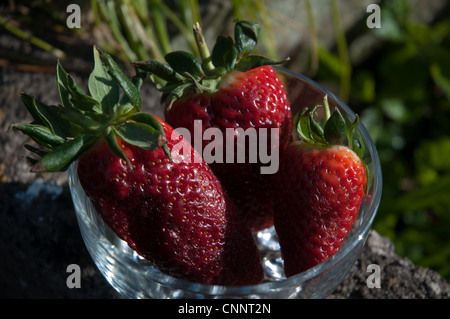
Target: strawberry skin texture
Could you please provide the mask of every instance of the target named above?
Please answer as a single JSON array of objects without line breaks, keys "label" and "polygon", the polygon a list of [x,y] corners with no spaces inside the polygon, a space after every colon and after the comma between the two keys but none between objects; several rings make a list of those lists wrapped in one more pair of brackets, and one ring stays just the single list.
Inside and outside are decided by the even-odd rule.
[{"label": "strawberry skin texture", "polygon": [[[218,180],[205,162],[198,163],[184,154],[172,154],[172,159],[168,158],[160,147],[155,151],[147,151],[118,139],[119,144],[132,163],[132,169],[122,160],[112,154],[106,142],[101,142],[78,160],[78,175],[83,188],[108,226],[133,249],[160,269],[173,276],[196,282],[229,285],[257,284],[262,280],[262,270],[257,249],[250,231],[239,221],[236,208],[226,196]],[[171,150],[176,143],[188,143],[168,125],[161,120],[168,142],[168,146]],[[191,150],[191,156],[199,156],[190,145],[180,144]]]},{"label": "strawberry skin texture", "polygon": [[357,155],[346,146],[331,146],[324,149],[306,145],[301,142],[297,141],[290,144],[281,154],[279,174],[277,176],[277,183],[280,188],[279,196],[276,201],[277,209],[275,213],[274,222],[278,236],[284,261],[285,273],[287,277],[292,276],[321,263],[336,253],[355,222],[364,196],[364,188],[367,180],[364,166]]},{"label": "strawberry skin texture", "polygon": [[[191,94],[185,96],[174,102],[170,109],[166,107],[165,114],[165,119],[171,126],[187,128],[194,137],[194,120],[201,120],[203,130],[213,127],[221,130],[224,136],[227,128],[240,129],[256,128],[259,142],[260,135],[258,131],[259,128],[267,128],[270,138],[270,128],[279,128],[279,146],[283,147],[291,141],[292,129],[290,107],[284,88],[279,78],[271,66],[264,66],[244,72],[233,71],[222,79],[219,90],[213,93]],[[243,218],[252,231],[257,231],[273,226],[273,200],[275,195],[273,188],[273,175],[269,174],[264,175],[260,173],[261,162],[250,163],[247,151],[245,163],[237,163],[237,154],[236,137],[234,141],[234,163],[209,163],[215,174],[220,180],[232,199],[243,213]],[[211,141],[203,139],[203,149]],[[224,162],[226,152],[225,145],[223,145]],[[273,145],[274,141],[269,140],[267,145]]]}]

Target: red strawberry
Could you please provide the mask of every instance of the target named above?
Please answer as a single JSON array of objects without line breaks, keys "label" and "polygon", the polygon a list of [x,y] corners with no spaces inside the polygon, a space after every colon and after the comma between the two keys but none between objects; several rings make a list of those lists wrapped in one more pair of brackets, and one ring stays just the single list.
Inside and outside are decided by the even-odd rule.
[{"label": "red strawberry", "polygon": [[[273,225],[273,175],[278,167],[267,174],[261,171],[262,167],[271,165],[262,161],[257,146],[265,141],[269,151],[268,155],[272,155],[279,150],[270,146],[286,145],[291,139],[292,129],[290,107],[282,82],[270,64],[280,63],[259,56],[249,55],[258,40],[259,26],[253,22],[237,21],[235,29],[235,42],[229,37],[219,37],[210,57],[198,24],[193,28],[202,58],[201,62],[187,52],[173,52],[166,55],[166,60],[169,65],[163,65],[155,61],[137,62],[135,65],[165,79],[167,83],[161,90],[168,94],[166,99],[165,120],[175,128],[186,128],[190,133],[192,139],[196,135],[194,121],[201,120],[201,133],[211,128],[218,128],[225,136],[228,128],[234,132],[238,129],[245,131],[251,128],[255,138],[255,151],[253,152],[249,140],[244,140],[245,148],[238,142],[237,133],[228,140],[233,145],[234,153],[228,158],[226,141],[211,140],[203,138],[201,147],[203,151],[214,142],[215,152],[211,161],[203,155],[230,195],[232,199],[243,213],[242,217],[254,232]],[[244,161],[239,161],[238,152],[243,152],[245,156]],[[280,130],[271,138],[271,128],[276,128]],[[261,133],[260,128],[267,129],[267,134]]]},{"label": "red strawberry", "polygon": [[[57,81],[62,103],[62,107],[49,106],[23,94],[25,104],[35,118],[34,124],[17,124],[13,125],[49,150],[30,149],[42,156],[38,161],[34,160],[34,171],[62,171],[78,158],[78,176],[84,190],[107,225],[134,250],[163,271],[176,277],[196,282],[229,285],[258,284],[262,279],[262,269],[257,248],[250,230],[240,221],[234,204],[229,200],[220,183],[209,167],[186,140],[161,119],[139,112],[141,100],[138,91],[144,75],[140,72],[131,82],[108,55],[95,50],[95,67],[89,81],[89,87],[92,97],[85,94],[58,63]],[[119,99],[119,87],[123,89],[125,95]],[[184,152],[171,151],[175,148]]]},{"label": "red strawberry", "polygon": [[[336,253],[356,220],[364,195],[366,180],[366,174],[365,165],[355,151],[343,143],[348,136],[351,144],[355,144],[354,150],[358,150],[357,145],[352,141],[351,133],[356,126],[357,120],[347,128],[341,113],[336,109],[329,119],[325,119],[325,125],[323,129],[313,118],[314,110],[310,111],[306,110],[295,117],[294,124],[300,134],[300,140],[293,142],[280,153],[280,167],[277,177],[277,185],[280,189],[276,200],[274,216],[274,225],[278,236],[284,263],[285,274],[289,277],[321,263]],[[324,107],[328,109],[327,100]]]}]

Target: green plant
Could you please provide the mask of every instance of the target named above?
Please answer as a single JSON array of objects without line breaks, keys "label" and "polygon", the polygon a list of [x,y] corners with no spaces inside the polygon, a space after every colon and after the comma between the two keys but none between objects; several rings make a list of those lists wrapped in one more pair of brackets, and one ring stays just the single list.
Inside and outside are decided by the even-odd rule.
[{"label": "green plant", "polygon": [[412,12],[407,1],[388,2],[383,8],[382,28],[377,31],[377,37],[384,45],[366,65],[353,70],[352,105],[357,105],[362,121],[368,128],[376,143],[382,164],[384,177],[382,202],[374,226],[380,233],[389,237],[394,243],[398,254],[408,257],[417,264],[435,269],[450,280],[450,238],[448,231],[450,224],[450,159],[450,63],[448,57],[450,53],[450,21],[442,20],[428,25],[412,21],[410,17]]},{"label": "green plant", "polygon": [[[192,24],[201,19],[197,0],[180,0],[174,1],[174,8],[170,8],[164,1],[160,0],[145,1],[141,0],[114,0],[110,1],[102,0],[99,1],[91,1],[91,6],[97,27],[106,31],[106,39],[101,44],[105,49],[125,60],[145,60],[154,59],[162,61],[165,54],[171,51],[171,40],[169,34],[169,24],[176,27],[176,31],[182,33],[187,40],[186,45],[196,52],[196,45],[192,33]],[[110,45],[108,41],[112,41]]]}]

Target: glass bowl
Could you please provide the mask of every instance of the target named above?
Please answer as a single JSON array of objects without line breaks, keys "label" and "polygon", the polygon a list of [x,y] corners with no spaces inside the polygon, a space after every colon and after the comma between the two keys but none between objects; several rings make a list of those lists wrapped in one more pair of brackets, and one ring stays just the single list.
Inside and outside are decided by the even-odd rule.
[{"label": "glass bowl", "polygon": [[[381,199],[382,181],[381,167],[375,146],[364,125],[360,122],[355,134],[359,135],[364,151],[364,159],[367,165],[369,174],[367,191],[355,223],[338,252],[326,261],[297,275],[287,278],[283,274],[283,264],[275,231],[273,227],[255,234],[255,238],[261,251],[261,257],[265,272],[265,279],[260,285],[233,287],[193,283],[171,277],[154,268],[119,239],[104,223],[85,194],[77,178],[76,163],[71,165],[69,172],[69,185],[81,233],[91,257],[108,282],[121,294],[127,298],[271,298],[323,298],[332,293],[345,278],[356,261],[367,238]],[[311,107],[323,103],[324,96],[328,95],[330,108],[338,107],[346,120],[350,123],[356,117],[351,109],[333,94],[310,79],[282,68],[275,67],[283,82],[294,114],[303,107]]]}]

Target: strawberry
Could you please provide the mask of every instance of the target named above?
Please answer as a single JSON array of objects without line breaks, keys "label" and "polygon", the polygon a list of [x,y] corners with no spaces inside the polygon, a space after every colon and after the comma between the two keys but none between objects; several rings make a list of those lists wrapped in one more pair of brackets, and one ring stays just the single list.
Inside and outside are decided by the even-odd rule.
[{"label": "strawberry", "polygon": [[[25,94],[21,96],[35,120],[32,124],[17,123],[12,126],[28,135],[45,148],[40,149],[27,145],[28,149],[41,156],[39,159],[31,159],[34,171],[65,171],[73,161],[77,166],[78,177],[85,192],[106,224],[133,249],[161,270],[175,277],[196,282],[229,285],[259,284],[263,277],[258,251],[251,232],[240,220],[235,206],[225,193],[221,184],[209,167],[190,144],[169,125],[160,119],[140,111],[141,101],[139,89],[146,74],[139,72],[131,80],[125,76],[109,55],[94,49],[95,67],[89,79],[89,90],[92,96],[86,95],[59,63],[57,67],[57,82],[62,105],[57,107],[47,105]],[[120,88],[125,93],[119,98]]]},{"label": "strawberry", "polygon": [[[153,61],[135,62],[134,66],[148,71],[152,74],[165,80],[166,84],[160,88],[165,98],[165,120],[174,127],[187,129],[191,138],[198,134],[195,130],[195,120],[201,120],[201,134],[212,128],[220,130],[225,138],[203,138],[201,148],[206,151],[208,145],[214,149],[211,160],[204,156],[232,199],[242,212],[242,217],[253,231],[258,231],[273,225],[273,176],[278,167],[265,174],[263,167],[269,165],[261,160],[261,154],[256,146],[265,143],[272,155],[278,151],[277,146],[284,146],[291,140],[292,130],[290,107],[282,82],[271,65],[279,63],[260,56],[250,54],[257,42],[259,33],[259,25],[248,21],[238,21],[235,26],[235,41],[230,37],[219,36],[210,56],[199,25],[194,25],[194,33],[201,55],[200,61],[188,52],[178,51],[169,53],[165,57],[168,65]],[[251,141],[240,140],[238,128],[245,132],[254,129],[255,151],[251,150]],[[235,134],[226,136],[226,132],[231,129]],[[233,144],[233,150],[227,149],[227,144]],[[244,155],[243,160],[239,160],[239,152]],[[271,136],[271,129],[279,129]],[[264,133],[261,129],[268,129]]]},{"label": "strawberry", "polygon": [[328,103],[325,98],[325,123],[323,127],[313,119],[315,109],[309,110],[305,109],[294,117],[294,126],[298,131],[300,139],[289,144],[280,154],[280,167],[277,177],[277,186],[280,190],[275,202],[274,223],[275,229],[278,236],[284,263],[285,274],[289,277],[306,270],[321,263],[336,253],[355,222],[365,193],[365,185],[367,180],[365,165],[360,157],[360,150],[358,142],[352,138],[352,133],[358,123],[358,117],[348,128],[343,117],[337,108],[330,117]]}]

